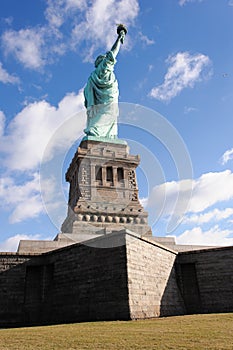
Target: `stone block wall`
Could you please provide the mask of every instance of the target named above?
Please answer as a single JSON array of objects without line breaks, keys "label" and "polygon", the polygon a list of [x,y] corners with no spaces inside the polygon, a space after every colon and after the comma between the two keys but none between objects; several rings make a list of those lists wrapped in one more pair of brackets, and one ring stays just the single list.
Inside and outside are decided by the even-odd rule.
[{"label": "stone block wall", "polygon": [[[52,292],[53,299],[50,307],[49,318],[51,323],[64,322],[103,320],[129,319],[127,278],[126,263],[126,251],[124,243],[119,246],[111,245],[111,237],[94,240],[93,246],[88,246],[80,244],[71,246],[48,254],[49,261],[54,267],[52,286]],[[103,240],[108,248],[104,248]]]},{"label": "stone block wall", "polygon": [[78,244],[40,255],[2,254],[0,256],[0,326],[11,326],[43,324],[51,324],[67,322],[74,322],[96,320],[114,320],[119,319],[124,320],[129,319],[128,296],[125,240],[122,234],[120,238],[111,237],[104,239],[104,237],[96,241],[89,246]]},{"label": "stone block wall", "polygon": [[80,243],[42,254],[0,253],[0,327],[87,321],[108,320],[124,320],[186,314],[187,313],[233,312],[233,247],[194,251],[179,254],[151,240],[128,231],[117,232],[91,240],[85,245]]},{"label": "stone block wall", "polygon": [[126,239],[127,247],[127,265],[128,277],[129,299],[130,315],[131,319],[158,317],[159,316],[179,315],[185,313],[184,304],[177,285],[174,264],[177,254],[174,252],[148,240],[139,238],[132,235],[127,235]]},{"label": "stone block wall", "polygon": [[24,321],[25,283],[26,269],[27,263],[37,257],[32,255],[19,255],[15,253],[0,253],[0,326],[10,326],[22,324]]},{"label": "stone block wall", "polygon": [[233,247],[222,247],[213,249],[190,252],[179,253],[176,268],[180,287],[186,305],[187,313],[208,313],[233,312]]}]

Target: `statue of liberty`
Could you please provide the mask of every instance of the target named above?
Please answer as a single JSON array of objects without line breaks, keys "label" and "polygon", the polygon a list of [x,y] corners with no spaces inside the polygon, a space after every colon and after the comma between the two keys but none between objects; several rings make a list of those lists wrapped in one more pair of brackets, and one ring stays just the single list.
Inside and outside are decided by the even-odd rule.
[{"label": "statue of liberty", "polygon": [[89,136],[96,138],[113,139],[117,139],[117,118],[119,114],[118,103],[118,98],[119,94],[118,85],[114,72],[114,66],[116,63],[116,57],[120,49],[121,44],[123,44],[127,30],[124,25],[120,24],[117,28],[117,32],[118,36],[110,51],[103,55],[98,56],[95,61],[95,69],[90,76],[84,90],[85,104],[87,111],[87,124],[84,131],[88,137]]}]

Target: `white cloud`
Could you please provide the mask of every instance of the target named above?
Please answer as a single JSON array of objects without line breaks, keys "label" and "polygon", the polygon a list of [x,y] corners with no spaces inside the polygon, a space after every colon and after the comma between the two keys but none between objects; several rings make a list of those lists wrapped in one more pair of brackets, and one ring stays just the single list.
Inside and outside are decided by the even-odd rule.
[{"label": "white cloud", "polygon": [[22,29],[18,31],[9,30],[3,33],[2,37],[3,45],[4,49],[7,54],[13,54],[25,67],[33,69],[38,69],[43,67],[45,63],[43,56],[42,48],[44,44],[44,33],[42,29],[38,28],[32,28],[30,29]]},{"label": "white cloud", "polygon": [[[86,60],[90,60],[92,57],[96,49],[103,46],[110,50],[113,43],[113,38],[116,37],[116,28],[113,24],[122,23],[126,25],[132,25],[139,12],[138,0],[94,0],[86,11],[84,20],[77,24],[73,30],[72,37],[74,46],[78,45],[81,41],[87,43],[87,47],[84,55]],[[128,44],[126,39],[124,47]]]},{"label": "white cloud", "polygon": [[31,176],[31,179],[19,184],[16,183],[15,179],[9,177],[5,177],[1,178],[0,185],[0,194],[1,206],[5,209],[11,210],[11,213],[9,219],[11,223],[17,223],[29,218],[35,218],[44,211],[41,200],[40,192],[39,175],[40,174],[36,173]]},{"label": "white cloud", "polygon": [[233,159],[233,148],[228,150],[227,150],[222,156],[220,160],[222,165],[224,165],[229,161]]},{"label": "white cloud", "polygon": [[[9,218],[9,222],[12,223],[17,223],[21,222],[25,220],[32,219],[37,217],[41,214],[45,214],[44,209],[42,204],[41,199],[40,193],[39,193],[32,195],[28,195],[28,197],[21,201],[13,210]],[[25,187],[29,184],[27,183],[26,183],[24,187]]]},{"label": "white cloud", "polygon": [[87,9],[88,5],[88,1],[86,0],[47,0],[47,7],[45,12],[45,16],[49,23],[50,27],[54,27],[58,28],[61,27],[67,18],[70,17],[76,13],[84,12]]},{"label": "white cloud", "polygon": [[184,223],[190,224],[188,223],[201,225],[203,224],[215,221],[218,222],[222,220],[225,220],[232,216],[233,216],[233,208],[227,208],[223,210],[220,210],[216,208],[215,209],[206,213],[200,214],[199,215],[195,214],[185,218]]},{"label": "white cloud", "polygon": [[173,213],[176,218],[181,218],[185,214],[190,200],[190,196],[192,192],[193,184],[192,180],[186,179],[188,180],[183,180],[176,182],[177,181],[167,182],[162,184],[154,187],[148,198],[147,203],[147,207],[150,211],[153,207],[153,211],[157,214],[156,215],[160,214],[164,217],[170,217]]},{"label": "white cloud", "polygon": [[[161,212],[164,217],[172,215],[175,208],[176,212],[175,215],[178,216],[184,215],[188,213],[199,213],[219,203],[233,199],[233,174],[229,169],[223,172],[209,173],[204,174],[199,178],[195,180],[184,180],[176,182],[177,181],[168,182],[154,187],[148,199],[147,208],[154,208],[157,213]],[[190,189],[192,189],[192,196],[187,209],[186,213],[181,210],[187,208],[183,203],[187,202],[190,194]],[[179,207],[175,207],[179,196],[180,203]]]},{"label": "white cloud", "polygon": [[168,101],[176,96],[184,89],[188,87],[194,87],[195,83],[203,80],[206,75],[204,75],[204,69],[210,67],[211,62],[208,56],[199,53],[192,55],[188,52],[180,52],[175,55],[169,57],[166,61],[169,66],[163,82],[160,86],[155,87],[151,90],[150,94],[152,97],[162,101]]},{"label": "white cloud", "polygon": [[4,132],[5,123],[5,119],[6,119],[4,114],[0,109],[0,138],[1,138]]},{"label": "white cloud", "polygon": [[49,0],[47,1],[48,7],[46,8],[45,15],[45,16],[48,21],[50,25],[59,28],[64,22],[64,16],[62,8],[62,5],[64,5],[65,1],[55,1]]},{"label": "white cloud", "polygon": [[198,111],[198,109],[194,107],[189,107],[185,106],[184,109],[184,114],[187,114]]},{"label": "white cloud", "polygon": [[154,65],[150,64],[148,67],[148,72],[150,72],[154,69]]},{"label": "white cloud", "polygon": [[198,180],[194,180],[193,187],[193,194],[190,205],[189,210],[191,212],[200,212],[218,203],[222,202],[227,201],[233,198],[233,173],[229,170],[223,172],[209,173],[203,174]]},{"label": "white cloud", "polygon": [[[24,67],[36,70],[40,70],[47,64],[51,63],[59,56],[64,54],[71,47],[70,43],[70,34],[75,22],[79,17],[77,11],[81,14],[85,9],[86,0],[48,0],[46,9],[44,14],[47,21],[44,25],[31,27],[32,28],[23,28],[17,31],[11,29],[4,32],[2,36],[2,45],[6,54],[12,54]],[[59,29],[65,21],[69,27],[65,34]]]},{"label": "white cloud", "polygon": [[[38,168],[41,162],[44,164],[51,159],[56,159],[56,155],[62,153],[66,154],[71,146],[81,135],[85,126],[85,121],[86,117],[84,111],[83,91],[81,89],[78,94],[73,93],[67,94],[59,103],[57,108],[44,101],[35,102],[28,105],[19,112],[4,131],[4,124],[5,118],[4,114],[0,110],[0,153],[2,169],[7,175],[3,175],[0,181],[0,205],[10,213],[9,219],[11,223],[20,222],[27,219],[36,217],[45,212],[42,202],[41,195],[41,189]],[[59,191],[60,182],[56,183],[57,188],[54,188],[55,181],[46,185],[51,176],[50,172],[45,179],[43,176],[43,188],[46,192],[46,210],[54,211],[58,212],[58,207],[63,209],[67,207],[64,199],[64,194],[58,201],[56,196]],[[61,163],[59,170],[63,167]]]},{"label": "white cloud", "polygon": [[8,25],[11,25],[12,24],[14,19],[13,18],[12,16],[8,17],[7,17],[2,20]]},{"label": "white cloud", "polygon": [[[42,214],[47,214],[52,222],[57,227],[58,231],[65,217],[67,208],[67,201],[64,196],[63,192],[63,188],[61,188],[61,180],[58,175],[55,178],[51,173],[47,174],[36,172],[34,174],[23,177],[16,178],[10,177],[2,177],[0,180],[0,208],[9,214],[9,222],[13,224],[21,222],[30,219],[34,219],[38,217]],[[51,172],[54,171],[50,167]]]},{"label": "white cloud", "polygon": [[148,46],[148,45],[152,45],[156,42],[152,39],[150,39],[145,35],[141,32],[138,33],[139,35],[140,40],[144,43],[142,44],[144,44]]},{"label": "white cloud", "polygon": [[[82,42],[84,49],[79,52],[85,60],[92,60],[94,51],[102,47],[110,49],[116,36],[116,23],[123,23],[129,26],[134,24],[134,19],[138,16],[139,9],[138,0],[58,0],[47,0],[47,6],[44,14],[47,21],[45,25],[39,27],[23,28],[18,31],[8,30],[3,33],[2,38],[3,48],[6,54],[11,54],[15,56],[17,60],[27,68],[39,70],[45,65],[52,62],[59,55],[63,55],[66,51],[76,49]],[[128,34],[128,40],[125,41],[124,48],[130,48],[130,38]],[[141,39],[148,44],[152,44],[151,40],[144,36]],[[67,27],[66,31],[61,31],[61,27],[65,24]]]},{"label": "white cloud", "polygon": [[19,83],[19,78],[13,75],[10,75],[3,67],[1,61],[0,63],[0,82],[5,83],[15,84]]},{"label": "white cloud", "polygon": [[229,0],[228,4],[229,6],[233,6],[233,0]]},{"label": "white cloud", "polygon": [[21,239],[22,240],[37,240],[41,238],[40,235],[32,235],[18,234],[16,235],[11,237],[4,241],[0,243],[0,251],[5,252],[13,252],[17,251],[18,245]]},{"label": "white cloud", "polygon": [[192,230],[187,230],[176,238],[176,240],[178,244],[196,245],[219,246],[226,246],[233,245],[233,237],[228,237],[233,233],[229,230],[221,230],[217,225],[207,231],[203,231],[200,227],[193,228]]},{"label": "white cloud", "polygon": [[[57,108],[44,101],[35,102],[28,105],[19,113],[18,113],[5,131],[5,135],[0,140],[0,151],[3,159],[2,163],[10,170],[30,171],[38,166],[40,162],[45,149],[56,129],[62,125],[66,120],[76,113],[83,109],[83,93],[81,89],[78,94],[71,93],[66,95],[60,102]],[[77,116],[77,123],[78,127],[76,130],[81,134],[84,127],[85,121],[84,117],[81,115],[80,120]],[[75,136],[71,130],[70,135],[64,135],[64,140],[71,139]],[[80,135],[76,135],[77,139]]]},{"label": "white cloud", "polygon": [[201,2],[204,0],[179,0],[179,5],[182,6],[186,4],[186,3],[195,2]]},{"label": "white cloud", "polygon": [[139,198],[140,203],[143,207],[147,207],[148,203],[148,197],[144,197],[146,198]]}]

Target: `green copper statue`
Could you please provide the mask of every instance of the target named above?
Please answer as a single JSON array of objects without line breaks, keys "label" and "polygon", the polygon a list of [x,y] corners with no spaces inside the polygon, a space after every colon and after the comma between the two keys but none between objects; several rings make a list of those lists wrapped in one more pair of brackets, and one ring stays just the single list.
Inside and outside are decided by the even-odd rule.
[{"label": "green copper statue", "polygon": [[118,106],[118,98],[119,94],[118,85],[114,72],[114,66],[116,62],[116,57],[119,51],[122,42],[122,45],[127,31],[124,25],[118,25],[117,30],[118,37],[111,49],[104,55],[98,56],[95,61],[95,69],[91,74],[84,90],[85,104],[87,111],[87,123],[86,128],[84,131],[87,136],[91,136],[95,138],[113,139],[117,139],[117,118],[119,113]]}]

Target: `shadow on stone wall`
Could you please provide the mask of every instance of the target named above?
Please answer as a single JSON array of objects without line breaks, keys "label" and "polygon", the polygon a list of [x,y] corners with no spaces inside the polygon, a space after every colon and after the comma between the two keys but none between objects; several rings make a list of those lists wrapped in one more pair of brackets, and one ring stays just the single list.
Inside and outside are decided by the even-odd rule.
[{"label": "shadow on stone wall", "polygon": [[15,255],[0,256],[0,326],[8,327],[28,325],[49,324],[105,320],[129,320],[128,292],[126,266],[125,246],[105,249],[90,247],[82,245],[75,245],[42,255],[29,258]]},{"label": "shadow on stone wall", "polygon": [[[125,245],[106,249],[87,246],[80,244],[71,246],[40,255],[0,254],[0,327],[12,327],[17,326],[107,320],[130,320],[129,291],[127,268],[127,254]],[[150,259],[140,265],[139,258],[145,259],[145,250],[143,256],[136,243],[130,255],[131,260],[131,275],[135,280],[135,289],[132,293],[133,301],[137,296],[146,302],[140,307],[141,312],[138,318],[159,316],[159,312],[153,313],[153,305],[160,309],[160,316],[169,316],[199,313],[222,312],[233,312],[233,299],[232,295],[233,285],[232,273],[233,259],[233,251],[232,247],[179,254],[174,264],[165,259],[164,264],[160,263],[163,268],[164,277],[167,281],[165,288],[158,288],[162,278],[158,271],[154,274],[153,267],[160,268],[157,259],[152,260],[151,266],[148,266]],[[152,298],[142,299],[141,290],[138,286],[138,281],[146,288],[150,289],[154,285],[157,291]],[[140,266],[145,266],[147,272],[142,275]],[[146,251],[149,257],[153,250]],[[143,241],[144,245],[149,243]]]},{"label": "shadow on stone wall", "polygon": [[199,313],[210,313],[233,312],[233,306],[233,247],[221,247],[211,249],[180,253],[177,260],[177,274],[179,287],[183,296],[187,311],[188,314]]},{"label": "shadow on stone wall", "polygon": [[8,256],[1,260],[0,273],[0,326],[5,327],[17,326],[25,323],[25,283],[25,276],[28,259],[23,260],[23,259],[18,260],[15,256]]},{"label": "shadow on stone wall", "polygon": [[177,279],[176,270],[174,265],[173,267],[167,281],[166,288],[165,286],[164,292],[161,299],[160,314],[161,317],[182,315],[186,314],[187,312],[183,297],[181,293]]},{"label": "shadow on stone wall", "polygon": [[42,324],[46,324],[50,323],[52,313],[53,289],[53,265],[49,264],[46,257],[42,258],[41,256],[20,256],[16,254],[8,254],[4,257],[1,253],[0,260],[0,327],[14,327],[26,325]]}]

